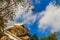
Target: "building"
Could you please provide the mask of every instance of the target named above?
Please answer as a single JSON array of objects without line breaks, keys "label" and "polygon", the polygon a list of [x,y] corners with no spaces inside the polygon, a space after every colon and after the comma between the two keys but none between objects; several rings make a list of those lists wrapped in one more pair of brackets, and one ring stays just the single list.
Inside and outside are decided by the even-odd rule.
[{"label": "building", "polygon": [[30,40],[30,35],[28,31],[28,27],[27,29],[23,24],[17,23],[19,24],[15,24],[11,26],[7,27],[4,29],[4,34],[5,32],[6,36],[5,35],[1,37],[1,40],[4,40],[2,39],[7,40]]}]

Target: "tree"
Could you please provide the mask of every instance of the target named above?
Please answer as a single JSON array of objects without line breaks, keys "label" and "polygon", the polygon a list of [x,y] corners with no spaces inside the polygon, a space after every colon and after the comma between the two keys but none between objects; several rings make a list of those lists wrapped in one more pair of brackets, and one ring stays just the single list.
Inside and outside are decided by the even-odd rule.
[{"label": "tree", "polygon": [[41,40],[57,40],[57,33],[55,32],[53,33],[47,37],[43,37],[39,39]]},{"label": "tree", "polygon": [[6,21],[7,23],[9,19],[10,20],[13,20],[13,16],[15,15],[14,12],[14,8],[16,8],[16,6],[20,3],[24,1],[22,0],[0,0],[0,30],[3,29],[4,29]]},{"label": "tree", "polygon": [[38,40],[38,38],[36,34],[35,33],[32,37],[31,35],[31,40]]}]

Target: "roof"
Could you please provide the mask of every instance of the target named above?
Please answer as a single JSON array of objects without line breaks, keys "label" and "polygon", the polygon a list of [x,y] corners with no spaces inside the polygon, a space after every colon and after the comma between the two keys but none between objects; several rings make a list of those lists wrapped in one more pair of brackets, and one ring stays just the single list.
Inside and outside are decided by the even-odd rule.
[{"label": "roof", "polygon": [[[14,38],[14,39],[19,39],[19,40],[22,39],[22,40],[27,40],[27,39],[30,40],[30,35],[26,27],[23,25],[23,23],[17,23],[11,26],[7,27],[4,29],[5,30],[4,32],[5,32],[6,35],[7,35]],[[24,27],[23,27],[24,26]],[[19,38],[20,38],[20,39]]]}]

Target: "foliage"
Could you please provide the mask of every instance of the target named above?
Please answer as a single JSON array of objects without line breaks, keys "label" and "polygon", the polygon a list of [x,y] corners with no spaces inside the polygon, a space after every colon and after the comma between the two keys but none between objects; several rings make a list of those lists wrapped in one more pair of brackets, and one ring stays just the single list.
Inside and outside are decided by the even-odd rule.
[{"label": "foliage", "polygon": [[0,31],[2,28],[3,30],[6,25],[4,24],[9,21],[7,20],[13,20],[13,16],[15,15],[14,11],[14,7],[15,9],[18,4],[19,3],[24,1],[21,0],[0,0]]},{"label": "foliage", "polygon": [[35,33],[32,37],[31,35],[31,40],[38,40],[38,38],[36,34]]},{"label": "foliage", "polygon": [[0,29],[0,38],[5,35]]},{"label": "foliage", "polygon": [[[58,39],[57,36],[58,38],[58,33],[56,32],[52,33],[48,36],[46,37],[40,37],[40,39],[39,40],[57,40]],[[38,39],[37,35],[35,33],[32,37],[31,35],[31,40],[38,40]]]},{"label": "foliage", "polygon": [[49,37],[43,37],[39,39],[41,40],[57,40],[57,33],[55,31],[54,33],[48,36]]}]

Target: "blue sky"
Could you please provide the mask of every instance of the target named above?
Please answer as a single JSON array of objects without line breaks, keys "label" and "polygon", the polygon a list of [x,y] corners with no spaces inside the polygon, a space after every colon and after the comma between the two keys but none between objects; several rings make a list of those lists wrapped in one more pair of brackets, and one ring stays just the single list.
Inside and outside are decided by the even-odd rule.
[{"label": "blue sky", "polygon": [[51,2],[53,1],[51,0],[37,0],[37,2],[35,2],[32,0],[32,5],[34,6],[35,10],[35,12],[40,12],[46,9],[46,6]]},{"label": "blue sky", "polygon": [[[32,0],[32,4],[34,6],[35,10],[34,14],[35,13],[38,13],[46,9],[46,8],[49,4],[49,3],[53,1],[51,0],[38,0],[36,1],[38,2],[35,2]],[[36,20],[36,22],[32,25],[29,27],[31,28],[30,33],[33,34],[37,34],[39,36],[46,36],[50,34],[50,29],[49,31],[50,28],[49,27],[45,30],[46,34],[41,31],[39,32],[37,27],[38,25],[38,21],[40,20]],[[41,2],[39,4],[38,1]]]},{"label": "blue sky", "polygon": [[52,3],[55,3],[60,4],[60,0],[35,0],[37,2],[33,2],[35,1],[33,0],[31,0],[31,3],[35,9],[34,13],[33,11],[32,13],[31,10],[30,11],[29,9],[27,14],[23,12],[25,10],[23,9],[19,9],[19,6],[17,11],[16,14],[17,15],[16,19],[19,23],[19,21],[23,23],[25,23],[23,24],[29,28],[29,31],[31,35],[36,34],[38,34],[36,35],[40,37],[41,36],[47,36],[51,33],[55,32],[60,31],[59,28],[60,30],[60,17],[59,19],[60,15],[60,7],[58,6],[54,6],[56,5]]},{"label": "blue sky", "polygon": [[[35,9],[34,14],[39,13],[46,10],[46,8],[49,4],[50,3],[54,1],[52,0],[37,0],[37,2],[34,2],[34,0],[32,0],[32,5],[33,5]],[[38,24],[39,20],[36,20],[33,24],[29,26],[30,28],[29,32],[30,30],[30,34],[33,34],[31,35],[36,34],[39,36],[47,36],[51,33],[50,29],[51,31],[51,27],[50,26],[45,29],[45,32],[39,31],[38,30]],[[59,0],[58,1],[54,0],[58,3],[59,3]],[[40,30],[42,30],[41,28]]]}]

